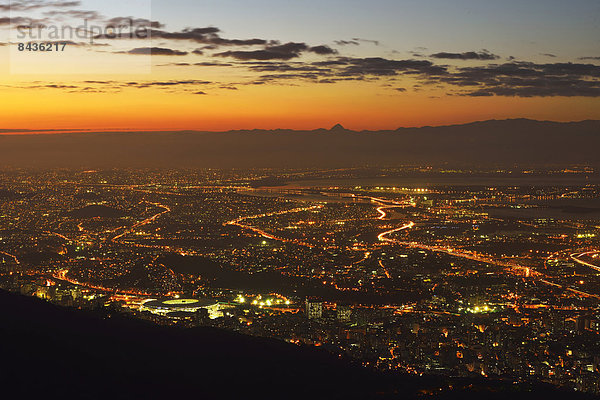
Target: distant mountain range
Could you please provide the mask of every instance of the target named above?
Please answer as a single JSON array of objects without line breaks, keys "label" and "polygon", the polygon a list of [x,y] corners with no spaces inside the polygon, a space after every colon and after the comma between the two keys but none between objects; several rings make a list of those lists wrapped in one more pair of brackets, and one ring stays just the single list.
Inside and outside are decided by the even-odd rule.
[{"label": "distant mountain range", "polygon": [[178,131],[174,132],[120,132],[100,133],[88,132],[29,135],[0,135],[0,166],[81,167],[331,167],[422,165],[487,166],[600,164],[600,121],[584,121],[567,123],[515,119],[476,122],[462,125],[397,129],[384,131],[350,131],[339,124],[330,129],[321,129],[309,131],[280,130],[248,130],[221,132]]}]

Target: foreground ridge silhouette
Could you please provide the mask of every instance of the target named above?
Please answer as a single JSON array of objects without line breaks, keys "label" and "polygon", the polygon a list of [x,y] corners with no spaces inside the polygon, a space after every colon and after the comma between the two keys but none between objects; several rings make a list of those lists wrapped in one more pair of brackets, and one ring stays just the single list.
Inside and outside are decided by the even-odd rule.
[{"label": "foreground ridge silhouette", "polygon": [[[184,329],[161,327],[105,311],[95,313],[61,308],[37,299],[0,291],[0,340],[3,358],[0,374],[4,390],[16,393],[21,392],[29,398],[50,393],[60,393],[63,398],[97,399],[118,398],[174,398],[178,396],[192,396],[196,398],[236,398],[240,396],[284,398],[367,399],[417,398],[427,393],[439,398],[479,398],[484,395],[490,398],[531,398],[532,393],[543,396],[568,394],[546,385],[514,386],[509,382],[429,377],[424,378],[372,371],[359,367],[323,351],[310,347],[300,347],[275,340],[251,337],[211,328]],[[569,393],[574,398],[587,398]]]}]

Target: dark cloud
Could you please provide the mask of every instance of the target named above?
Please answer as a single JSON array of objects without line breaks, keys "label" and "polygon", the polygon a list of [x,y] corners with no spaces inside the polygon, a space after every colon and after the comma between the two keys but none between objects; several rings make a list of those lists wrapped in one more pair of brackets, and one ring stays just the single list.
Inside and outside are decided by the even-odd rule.
[{"label": "dark cloud", "polygon": [[65,89],[67,88],[72,89],[76,89],[77,87],[78,86],[68,85],[61,85],[49,84],[42,87],[48,88]]},{"label": "dark cloud", "polygon": [[359,38],[352,38],[352,40],[358,42],[362,42],[370,44],[377,46],[381,45],[380,44],[380,42],[376,40],[365,39]]},{"label": "dark cloud", "polygon": [[443,52],[437,53],[430,55],[430,57],[438,59],[466,60],[496,60],[500,58],[499,56],[486,51],[477,52],[473,51],[469,51],[471,52],[457,53]]},{"label": "dark cloud", "polygon": [[200,49],[196,49],[191,52],[194,54],[199,55],[203,55],[204,53],[204,51]]},{"label": "dark cloud", "polygon": [[575,76],[580,77],[587,77],[600,78],[600,67],[592,64],[568,63],[559,63],[538,65],[532,63],[528,64],[533,68],[539,68],[545,73],[549,75]]},{"label": "dark cloud", "polygon": [[[231,39],[220,36],[221,30],[216,27],[205,27],[203,28],[186,29],[178,32],[170,32],[158,29],[149,29],[148,36],[154,39],[172,40],[191,41],[197,43],[201,43],[205,45],[201,48],[194,50],[194,54],[203,54],[205,50],[214,50],[224,46],[262,46],[262,48],[254,50],[234,50],[226,51],[215,54],[215,56],[222,57],[231,57],[240,60],[288,60],[299,57],[304,52],[311,52],[320,55],[335,55],[338,51],[326,45],[310,46],[305,43],[297,43],[291,42],[282,44],[278,41],[255,38],[251,39]],[[124,33],[111,35],[97,35],[93,39],[115,39],[132,38],[129,33],[125,34]],[[145,20],[147,25],[150,21]]]},{"label": "dark cloud", "polygon": [[0,4],[0,11],[27,11],[45,8],[59,8],[76,7],[81,5],[81,1],[53,1],[31,0],[14,0],[7,4]]},{"label": "dark cloud", "polygon": [[196,63],[192,64],[195,66],[212,67],[220,66],[218,67],[227,67],[232,66],[232,64],[226,63],[205,62],[198,62],[200,63]]},{"label": "dark cloud", "polygon": [[304,43],[289,42],[284,44],[278,45],[268,46],[266,49],[271,51],[285,53],[299,53],[303,51],[308,50],[308,45]]},{"label": "dark cloud", "polygon": [[126,17],[117,17],[107,20],[106,22],[108,26],[122,26],[138,28],[162,28],[164,25],[158,21],[153,21],[146,19],[142,18]]},{"label": "dark cloud", "polygon": [[[276,44],[276,42],[270,41],[263,39],[228,39],[220,36],[220,29],[215,27],[206,27],[202,28],[187,29],[177,32],[170,32],[158,29],[149,29],[146,35],[154,39],[160,39],[178,41],[190,41],[207,45],[202,49],[215,49],[221,46],[254,46]],[[93,39],[125,39],[130,38],[130,33],[125,34],[107,35],[96,35]],[[155,20],[152,24],[159,24]]]},{"label": "dark cloud", "polygon": [[298,43],[290,42],[285,44],[266,46],[264,49],[251,51],[229,51],[215,54],[214,56],[221,57],[231,57],[240,60],[288,60],[299,57],[303,51],[309,50],[309,46],[304,43]]},{"label": "dark cloud", "polygon": [[324,45],[319,45],[321,46],[317,46],[311,47],[307,50],[309,51],[320,55],[328,55],[337,54],[338,52],[328,46]]},{"label": "dark cloud", "polygon": [[89,80],[76,83],[71,83],[67,84],[61,83],[33,82],[27,85],[15,86],[20,89],[62,89],[69,93],[84,92],[106,93],[109,92],[119,92],[125,89],[143,89],[152,88],[172,91],[176,88],[183,92],[200,94],[198,88],[215,87],[219,86],[210,86],[213,82],[198,80],[180,80],[158,81],[139,81],[122,82],[110,80]]},{"label": "dark cloud", "polygon": [[577,58],[580,60],[584,60],[595,61],[600,60],[600,56],[586,56],[588,57],[583,57]]},{"label": "dark cloud", "polygon": [[555,54],[549,53],[540,53],[540,55],[552,58],[556,58],[557,56]]},{"label": "dark cloud", "polygon": [[228,67],[234,65],[226,63],[206,62],[190,63],[184,62],[181,62],[177,63],[171,63],[161,64],[157,66],[171,66],[190,67],[194,66],[205,67]]},{"label": "dark cloud", "polygon": [[569,80],[560,81],[537,80],[535,81],[524,82],[520,85],[516,85],[512,86],[508,85],[481,89],[466,93],[463,95],[474,97],[493,96],[516,97],[555,97],[559,96],[564,97],[600,97],[600,85],[597,83]]},{"label": "dark cloud", "polygon": [[125,83],[125,86],[130,87],[140,88],[159,87],[187,86],[194,85],[192,86],[199,85],[206,85],[212,83],[208,81],[194,80],[172,80],[170,81],[162,81],[140,82],[129,82]]},{"label": "dark cloud", "polygon": [[98,20],[103,18],[101,14],[96,11],[72,10],[55,10],[44,12],[44,15],[52,17],[61,16],[84,19],[93,20]]},{"label": "dark cloud", "polygon": [[104,85],[115,84],[118,82],[112,81],[101,81],[87,80],[89,81],[84,81],[85,84],[95,84]]},{"label": "dark cloud", "polygon": [[358,41],[354,40],[338,40],[334,42],[334,43],[339,46],[355,45],[357,46],[361,44]]},{"label": "dark cloud", "polygon": [[230,51],[218,53],[213,56],[220,57],[231,57],[240,60],[288,60],[299,56],[298,54],[290,53],[284,53],[274,52],[266,50],[257,50],[253,51]]},{"label": "dark cloud", "polygon": [[216,47],[221,46],[243,46],[266,45],[270,42],[263,39],[229,39],[223,38],[219,35],[220,29],[215,27],[207,27],[205,28],[186,29],[180,32],[170,32],[159,30],[152,30],[150,33],[153,38],[158,38],[170,40],[187,40],[214,46]]},{"label": "dark cloud", "polygon": [[303,80],[316,81],[320,78],[320,74],[310,73],[286,73],[284,74],[268,74],[260,76],[257,82],[266,82],[282,80]]},{"label": "dark cloud", "polygon": [[76,93],[80,92],[91,93],[106,93],[106,91],[97,88],[89,87],[79,87],[75,90],[71,90],[67,92],[72,93]]},{"label": "dark cloud", "polygon": [[[333,83],[345,80],[388,80],[396,76],[414,76],[422,85],[414,85],[417,89],[423,85],[439,87],[451,87],[449,94],[464,96],[505,96],[524,97],[575,96],[600,97],[600,66],[589,64],[565,63],[538,64],[529,62],[513,62],[473,67],[454,68],[435,64],[427,60],[398,60],[382,58],[358,58],[338,57],[337,59],[311,62],[305,62],[284,60],[279,62],[261,61],[246,62],[237,64],[256,72],[269,72],[250,83],[252,84],[278,83],[283,84],[297,84],[293,81],[302,80],[318,83]],[[303,46],[286,46],[287,54],[297,54]],[[404,92],[405,88],[394,88],[395,91]]]},{"label": "dark cloud", "polygon": [[586,97],[600,97],[600,66],[589,64],[563,63],[545,64],[539,64],[528,62],[513,62],[504,64],[479,67],[460,68],[456,72],[443,76],[433,78],[429,80],[465,88],[457,94],[468,96],[489,96],[544,97],[560,96],[569,97],[581,96]]},{"label": "dark cloud", "polygon": [[160,67],[169,66],[191,66],[191,64],[190,63],[182,62],[180,63],[169,63],[156,65]]},{"label": "dark cloud", "polygon": [[312,65],[323,66],[337,66],[348,65],[348,58],[339,58],[335,60],[330,60],[313,62]]},{"label": "dark cloud", "polygon": [[251,70],[262,72],[276,72],[272,74],[262,75],[258,80],[263,81],[292,80],[296,79],[307,80],[322,83],[331,83],[343,81],[376,80],[399,75],[415,75],[427,79],[444,75],[448,73],[445,67],[434,65],[431,61],[421,60],[393,60],[382,58],[352,58],[340,57],[335,60],[319,61],[310,63],[296,62],[257,62],[244,64]]},{"label": "dark cloud", "polygon": [[392,76],[400,74],[422,74],[428,76],[436,76],[448,73],[446,67],[434,65],[432,62],[424,60],[393,60],[377,57],[375,58],[348,58],[337,60],[343,62],[346,66],[340,72],[341,75],[350,76],[362,75],[381,76]]},{"label": "dark cloud", "polygon": [[[170,32],[154,29],[148,30],[148,36],[158,39],[183,40],[190,40],[202,42],[204,37],[207,35],[212,35],[217,33],[220,29],[213,27],[208,27],[206,28],[198,28],[191,30],[185,30],[181,32]],[[116,39],[129,38],[129,35],[96,35],[94,39]]]},{"label": "dark cloud", "polygon": [[266,44],[268,41],[261,39],[248,39],[244,40],[236,39],[225,39],[219,36],[220,29],[213,27],[204,28],[186,29],[180,32],[171,32],[156,30],[150,32],[152,37],[156,38],[172,40],[188,40],[196,42],[222,46],[227,45],[236,45],[240,46],[249,45],[257,45]]},{"label": "dark cloud", "polygon": [[[447,74],[446,67],[438,66],[429,61],[423,60],[393,60],[382,58],[356,58],[340,57],[331,60],[307,62],[284,60],[278,61],[262,60],[256,60],[254,52],[249,55],[243,51],[244,57],[253,58],[235,65],[242,66],[256,72],[269,72],[269,74],[261,75],[258,80],[253,81],[253,84],[261,84],[265,82],[273,82],[282,81],[292,85],[294,80],[306,80],[318,83],[332,83],[344,81],[360,81],[386,79],[398,75],[415,75],[427,79],[431,77]],[[294,45],[283,45],[277,49],[281,51],[288,51],[286,58],[300,53],[300,49],[309,49],[302,44],[295,43]],[[281,59],[281,53],[277,53],[277,58]]]},{"label": "dark cloud", "polygon": [[76,89],[79,87],[77,86],[72,85],[54,84],[41,84],[43,85],[37,84],[33,84],[35,85],[28,86],[28,88],[33,89]]},{"label": "dark cloud", "polygon": [[126,52],[127,54],[138,55],[152,55],[173,56],[183,56],[188,54],[188,52],[171,49],[167,48],[153,47],[145,47],[141,48],[137,48],[130,50]]},{"label": "dark cloud", "polygon": [[171,88],[180,86],[193,89],[197,86],[205,86],[210,84],[213,82],[198,80],[170,80],[168,81],[152,81],[140,82],[134,81],[122,83],[117,82],[107,81],[105,85],[110,87],[117,88],[135,88],[139,89],[152,88]]},{"label": "dark cloud", "polygon": [[337,54],[337,51],[325,45],[321,45],[312,47],[304,43],[289,42],[284,44],[272,44],[264,47],[263,49],[250,51],[230,51],[214,54],[214,56],[223,57],[231,57],[240,60],[260,60],[264,61],[273,60],[289,60],[300,57],[303,52],[311,52],[320,55],[328,55]]},{"label": "dark cloud", "polygon": [[247,63],[249,69],[256,71],[263,72],[289,72],[293,71],[298,72],[310,72],[329,73],[331,70],[327,68],[324,68],[310,64],[304,63],[296,63],[258,62],[252,63]]},{"label": "dark cloud", "polygon": [[0,26],[5,25],[12,25],[22,29],[32,29],[36,27],[45,26],[47,19],[36,19],[24,17],[0,17]]}]

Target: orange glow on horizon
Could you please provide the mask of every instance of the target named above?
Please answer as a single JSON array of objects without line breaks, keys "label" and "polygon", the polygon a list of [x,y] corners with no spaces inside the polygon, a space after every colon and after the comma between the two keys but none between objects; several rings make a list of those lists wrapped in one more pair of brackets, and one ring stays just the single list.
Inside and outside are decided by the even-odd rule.
[{"label": "orange glow on horizon", "polygon": [[[600,119],[600,99],[552,97],[538,98],[489,97],[469,97],[450,95],[443,89],[397,92],[379,83],[352,82],[332,84],[319,84],[299,82],[295,86],[274,85],[245,86],[235,91],[212,86],[204,90],[206,94],[194,94],[189,91],[159,88],[125,88],[113,91],[97,92],[79,92],[53,88],[25,89],[18,87],[20,81],[10,81],[0,95],[4,106],[0,111],[3,129],[52,130],[69,129],[105,131],[126,130],[173,131],[180,130],[223,131],[245,129],[285,129],[308,130],[331,127],[338,123],[352,130],[380,130],[410,127],[448,125],[491,119],[525,118],[559,121],[574,121],[588,119]],[[161,75],[146,76],[145,80],[166,78]]]}]

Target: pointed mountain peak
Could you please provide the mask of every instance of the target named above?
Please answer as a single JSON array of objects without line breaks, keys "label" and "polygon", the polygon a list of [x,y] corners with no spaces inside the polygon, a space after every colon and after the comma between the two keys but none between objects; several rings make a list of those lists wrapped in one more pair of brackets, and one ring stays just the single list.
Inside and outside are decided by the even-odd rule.
[{"label": "pointed mountain peak", "polygon": [[333,132],[340,131],[347,131],[347,129],[342,126],[342,125],[338,123],[329,130]]}]

